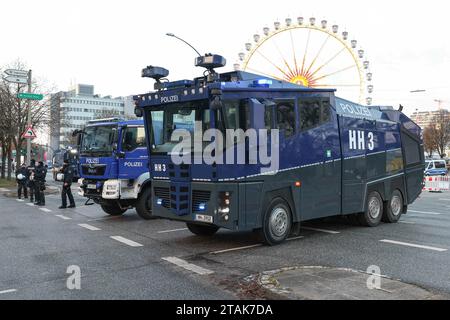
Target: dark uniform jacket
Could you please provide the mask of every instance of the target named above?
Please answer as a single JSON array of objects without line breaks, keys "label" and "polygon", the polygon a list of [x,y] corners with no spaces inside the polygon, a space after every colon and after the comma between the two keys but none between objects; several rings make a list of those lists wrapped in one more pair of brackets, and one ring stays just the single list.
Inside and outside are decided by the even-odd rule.
[{"label": "dark uniform jacket", "polygon": [[35,176],[34,180],[37,182],[41,182],[41,183],[45,182],[46,174],[47,173],[45,167],[41,166],[37,166],[35,170]]},{"label": "dark uniform jacket", "polygon": [[66,183],[70,185],[72,184],[74,176],[74,170],[72,166],[71,165],[67,165],[62,168],[62,172],[64,175],[64,184]]}]

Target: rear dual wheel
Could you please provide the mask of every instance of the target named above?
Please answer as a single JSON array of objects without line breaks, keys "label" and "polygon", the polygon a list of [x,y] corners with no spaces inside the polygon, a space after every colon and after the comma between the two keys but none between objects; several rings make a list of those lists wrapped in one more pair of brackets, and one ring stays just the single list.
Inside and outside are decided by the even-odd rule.
[{"label": "rear dual wheel", "polygon": [[398,190],[394,190],[391,196],[391,200],[386,203],[384,213],[382,219],[383,222],[388,223],[397,223],[404,212],[404,202],[403,197],[400,191]]},{"label": "rear dual wheel", "polygon": [[375,227],[379,225],[383,216],[383,201],[379,193],[373,190],[368,196],[366,202],[366,208],[364,212],[358,215],[358,219],[360,224],[364,226],[371,227]]}]

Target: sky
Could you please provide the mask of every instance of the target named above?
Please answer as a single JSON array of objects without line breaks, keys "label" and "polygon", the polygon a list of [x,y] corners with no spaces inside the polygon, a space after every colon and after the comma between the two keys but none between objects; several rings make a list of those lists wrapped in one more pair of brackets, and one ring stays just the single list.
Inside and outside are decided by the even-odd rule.
[{"label": "sky", "polygon": [[[218,53],[227,58],[227,67],[218,71],[231,71],[239,53],[256,32],[260,33],[265,26],[272,27],[275,20],[282,22],[288,17],[294,20],[300,15],[308,19],[313,15],[319,21],[324,18],[346,30],[359,41],[371,63],[374,89],[374,105],[404,105],[406,113],[437,109],[438,103],[434,100],[442,100],[441,107],[450,108],[450,23],[447,19],[450,3],[442,0],[410,1],[380,0],[376,1],[352,0],[331,1],[325,0],[304,1],[282,0],[175,1],[109,0],[29,0],[1,2],[0,28],[1,32],[0,57],[0,67],[19,59],[26,63],[33,71],[34,75],[62,90],[67,90],[72,83],[95,84],[96,94],[120,96],[147,92],[153,89],[152,80],[140,78],[141,69],[148,65],[157,65],[170,69],[170,80],[189,79],[201,75],[202,70],[194,66],[195,53],[188,46],[164,34],[171,32],[188,41],[202,52]],[[410,93],[414,90],[427,90],[424,92]]]}]

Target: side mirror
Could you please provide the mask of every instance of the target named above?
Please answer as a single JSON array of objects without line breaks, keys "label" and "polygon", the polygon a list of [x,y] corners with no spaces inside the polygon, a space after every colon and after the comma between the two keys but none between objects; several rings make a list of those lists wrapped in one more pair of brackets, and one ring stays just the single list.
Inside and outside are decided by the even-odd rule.
[{"label": "side mirror", "polygon": [[112,147],[113,151],[117,151],[118,147],[118,145],[116,142],[112,144]]},{"label": "side mirror", "polygon": [[121,159],[125,158],[125,152],[117,152],[116,154],[117,158]]},{"label": "side mirror", "polygon": [[135,107],[134,112],[137,118],[138,117],[143,117],[143,110],[141,108],[137,107]]}]

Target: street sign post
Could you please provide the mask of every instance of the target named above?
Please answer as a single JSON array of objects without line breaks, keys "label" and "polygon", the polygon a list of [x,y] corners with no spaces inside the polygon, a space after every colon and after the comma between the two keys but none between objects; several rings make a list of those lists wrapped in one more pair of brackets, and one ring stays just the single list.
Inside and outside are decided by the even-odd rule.
[{"label": "street sign post", "polygon": [[28,78],[28,71],[22,70],[10,69],[8,69],[4,71],[7,75],[15,77],[26,78]]},{"label": "street sign post", "polygon": [[29,126],[23,134],[22,137],[28,139],[33,139],[37,137],[37,136],[32,127],[33,126]]},{"label": "street sign post", "polygon": [[27,84],[28,82],[28,81],[27,77],[26,77],[8,76],[7,77],[3,77],[4,80],[9,82],[21,84]]},{"label": "street sign post", "polygon": [[20,93],[16,96],[20,99],[37,100],[43,100],[43,96],[44,97],[42,94],[24,93]]}]

